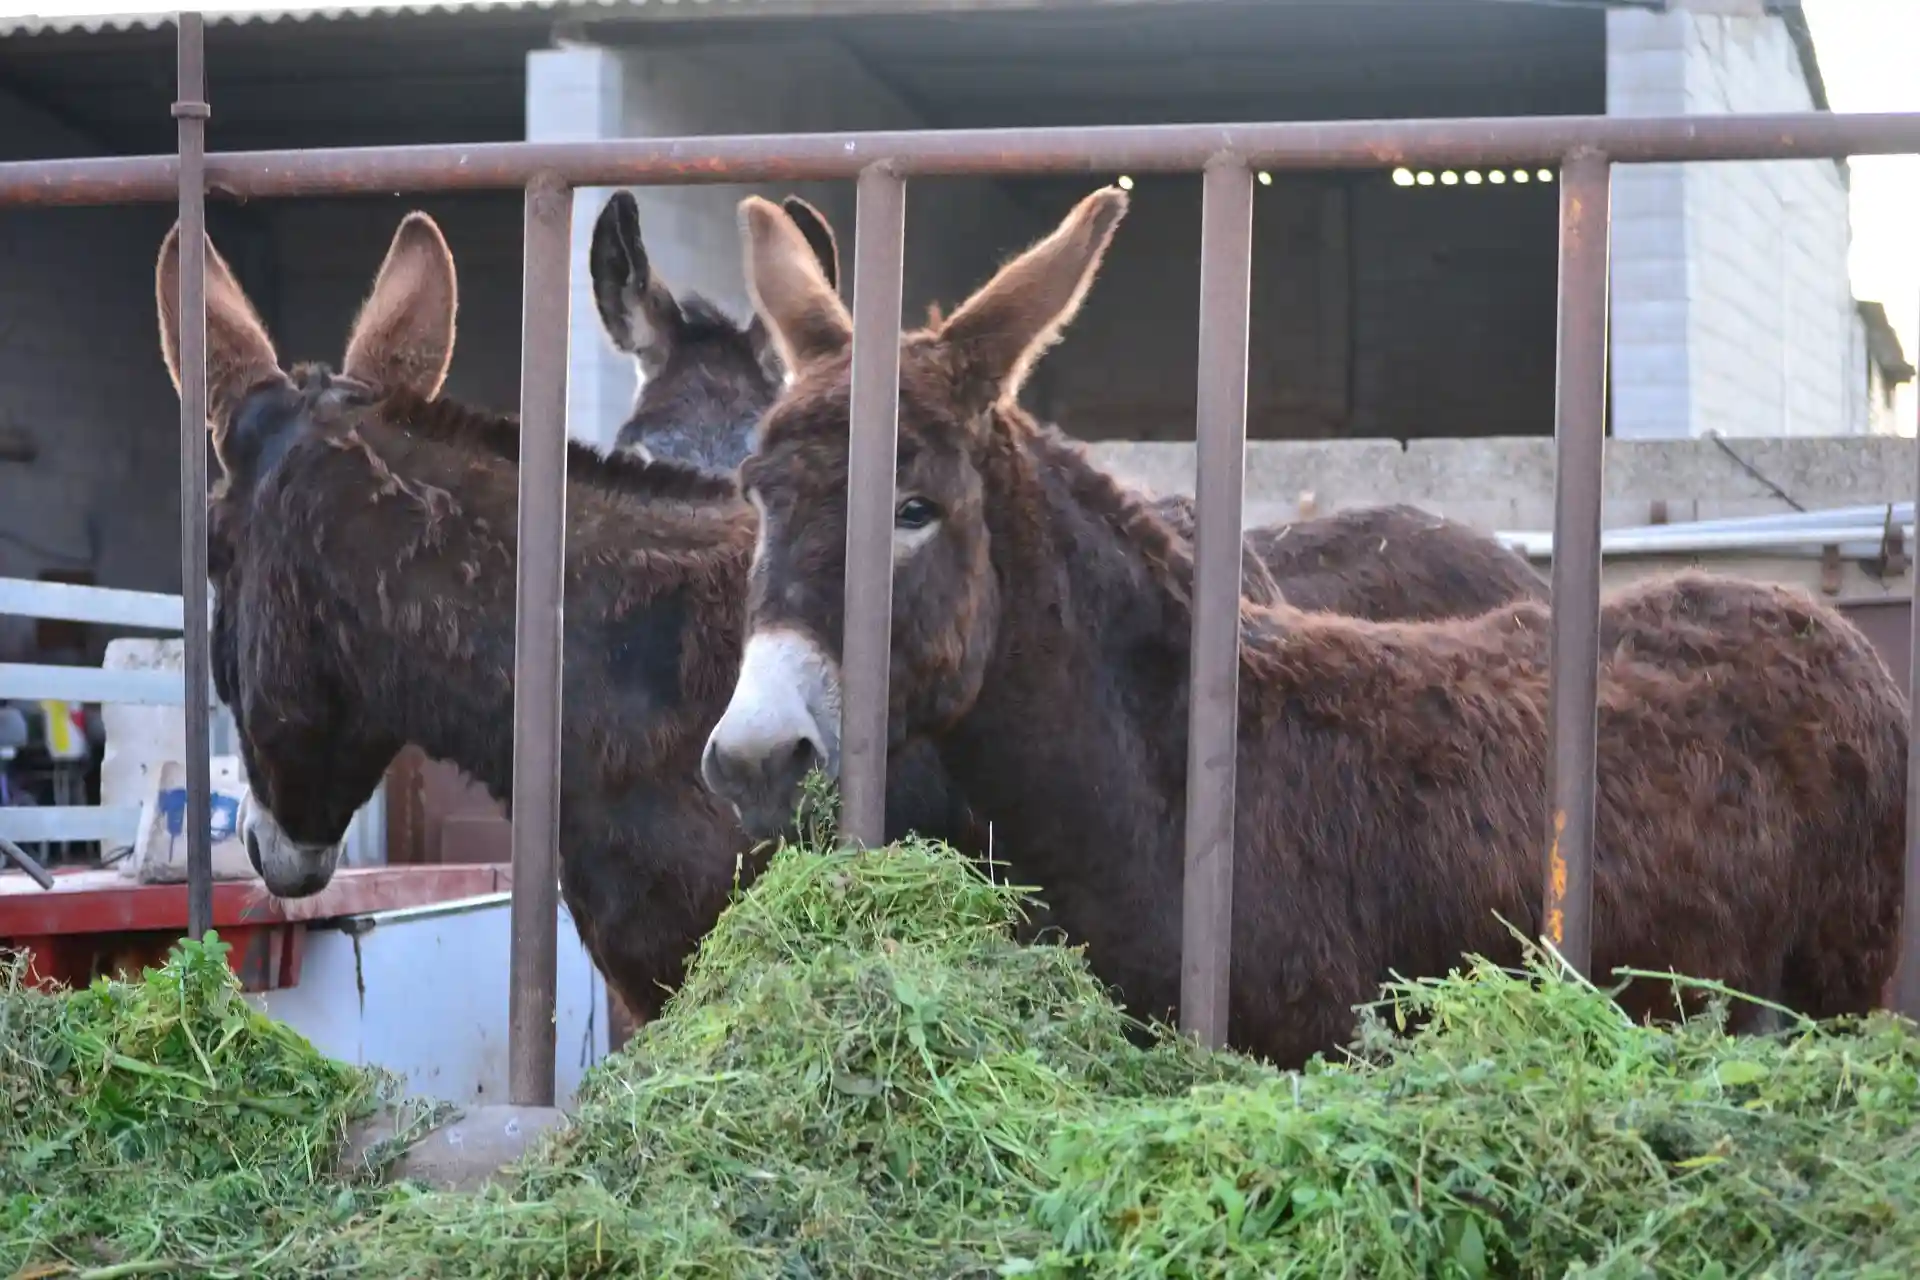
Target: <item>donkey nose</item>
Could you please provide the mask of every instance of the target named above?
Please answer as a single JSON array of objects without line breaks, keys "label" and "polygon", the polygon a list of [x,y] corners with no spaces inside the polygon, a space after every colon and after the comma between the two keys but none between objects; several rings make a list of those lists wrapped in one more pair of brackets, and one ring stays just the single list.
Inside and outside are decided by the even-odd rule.
[{"label": "donkey nose", "polygon": [[262,875],[262,863],[257,834],[249,825],[245,833],[245,846],[249,860],[256,875]]},{"label": "donkey nose", "polygon": [[757,839],[769,839],[786,828],[796,806],[799,788],[809,771],[824,760],[818,743],[806,736],[763,750],[730,749],[717,740],[710,740],[702,757],[701,774],[709,789],[732,804],[749,835]]}]

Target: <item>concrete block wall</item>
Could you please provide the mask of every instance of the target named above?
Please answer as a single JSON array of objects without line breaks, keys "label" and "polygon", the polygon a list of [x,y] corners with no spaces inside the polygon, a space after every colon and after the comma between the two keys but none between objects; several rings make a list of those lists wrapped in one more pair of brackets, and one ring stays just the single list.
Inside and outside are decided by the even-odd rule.
[{"label": "concrete block wall", "polygon": [[[1854,383],[1866,376],[1851,358],[1852,303],[1847,268],[1849,218],[1844,168],[1827,161],[1632,167],[1615,170],[1612,243],[1613,431],[1619,438],[1680,438],[1715,431],[1731,436],[1852,434],[1867,428]],[[1756,0],[1680,0],[1665,12],[1619,10],[1608,13],[1608,112],[1617,115],[1811,111],[1813,96],[1784,22]]]},{"label": "concrete block wall", "polygon": [[[1404,447],[1391,440],[1261,441],[1248,445],[1243,518],[1249,528],[1359,506],[1406,503],[1492,531],[1539,532],[1553,528],[1554,444],[1551,439],[1532,437],[1415,441]],[[1719,442],[1704,440],[1608,441],[1602,523],[1610,529],[1654,523],[1654,503],[1663,504],[1668,522],[1790,513],[1775,487],[1809,510],[1904,501],[1911,498],[1912,440],[1886,437],[1840,439],[1767,437]],[[1113,473],[1152,492],[1193,494],[1195,447],[1189,442],[1109,442],[1089,446],[1094,459]]]}]

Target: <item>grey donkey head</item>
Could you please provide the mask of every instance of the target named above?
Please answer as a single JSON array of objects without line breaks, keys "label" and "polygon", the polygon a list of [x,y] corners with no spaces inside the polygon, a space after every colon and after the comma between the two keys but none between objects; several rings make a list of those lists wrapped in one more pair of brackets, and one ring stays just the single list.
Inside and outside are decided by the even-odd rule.
[{"label": "grey donkey head", "polygon": [[[706,299],[692,294],[679,299],[653,270],[641,236],[637,202],[629,191],[614,192],[595,223],[589,258],[595,301],[604,330],[613,347],[634,357],[641,378],[633,410],[617,436],[617,447],[717,471],[733,471],[751,450],[757,420],[780,392],[786,374],[776,349],[759,315],[742,325]],[[838,286],[837,244],[827,220],[805,200],[789,196],[781,206],[801,229],[832,287]]]}]

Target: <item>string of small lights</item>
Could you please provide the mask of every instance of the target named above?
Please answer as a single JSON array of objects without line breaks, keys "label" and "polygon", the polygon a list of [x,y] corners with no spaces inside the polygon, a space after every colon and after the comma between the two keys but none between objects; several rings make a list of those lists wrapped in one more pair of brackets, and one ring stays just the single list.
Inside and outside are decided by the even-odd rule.
[{"label": "string of small lights", "polygon": [[[1393,170],[1391,176],[1394,184],[1403,187],[1506,185],[1549,184],[1555,181],[1555,170],[1543,167],[1535,169],[1517,168],[1509,170],[1491,169],[1484,172],[1474,169],[1462,171],[1444,170],[1438,172],[1401,167]],[[1120,189],[1131,191],[1134,187],[1134,178],[1122,173],[1115,180]],[[1260,185],[1270,186],[1273,180],[1271,172],[1259,171],[1256,176]]]},{"label": "string of small lights", "polygon": [[1531,170],[1523,168],[1508,170],[1493,169],[1485,172],[1470,169],[1463,172],[1444,170],[1437,173],[1427,170],[1415,171],[1401,166],[1392,172],[1392,180],[1395,185],[1404,187],[1441,185],[1446,186],[1464,185],[1477,186],[1483,183],[1494,185],[1540,183],[1552,183],[1555,179],[1554,171],[1548,167]]}]

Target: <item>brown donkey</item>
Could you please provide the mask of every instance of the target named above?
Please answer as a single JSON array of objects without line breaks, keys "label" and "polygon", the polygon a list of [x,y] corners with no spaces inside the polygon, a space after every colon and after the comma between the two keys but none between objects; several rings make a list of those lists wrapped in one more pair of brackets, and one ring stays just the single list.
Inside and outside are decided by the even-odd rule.
[{"label": "brown donkey", "polygon": [[[403,221],[353,329],[340,373],[312,364],[285,371],[261,322],[211,244],[207,249],[209,422],[223,473],[210,499],[210,577],[217,595],[212,637],[216,691],[233,712],[256,802],[244,840],[268,888],[279,896],[307,896],[328,883],[345,826],[404,742],[460,766],[505,802],[511,785],[518,424],[437,399],[455,339],[456,285],[452,260],[433,221],[416,213]],[[562,895],[596,964],[633,1014],[649,1018],[724,905],[747,840],[728,808],[699,784],[698,753],[734,682],[754,518],[731,478],[572,445],[569,456],[561,860]],[[955,840],[944,785],[901,761],[888,805],[891,833],[914,829]],[[178,387],[178,227],[159,253],[157,290],[163,355]]]},{"label": "brown donkey", "polygon": [[[1177,1008],[1192,562],[1184,539],[1059,432],[1037,426],[1015,403],[1023,377],[1079,306],[1128,202],[1112,188],[1095,194],[940,325],[902,341],[890,700],[894,735],[934,734],[954,781],[1004,829],[1015,876],[1041,885],[1058,920],[1140,1015],[1168,1016]],[[1537,932],[1545,810],[1548,609],[1530,601],[1447,623],[1381,623],[1244,603],[1230,1041],[1288,1066],[1340,1044],[1383,978],[1443,973],[1468,952],[1511,964],[1519,948],[1498,917]],[[1901,896],[1907,730],[1900,692],[1871,644],[1835,612],[1790,589],[1687,574],[1614,592],[1602,612],[1595,969],[1677,968],[1824,1016],[1870,1008],[1894,961]],[[833,763],[841,633],[851,323],[791,224],[774,206],[751,198],[741,206],[751,287],[795,380],[767,417],[740,478],[762,515],[740,681],[702,761],[708,782],[746,811],[770,811],[777,798],[751,793],[765,759],[805,754]],[[1672,1010],[1661,984],[1632,984],[1621,1000],[1638,1017]]]},{"label": "brown donkey", "polygon": [[[751,452],[754,428],[781,388],[786,371],[761,315],[742,325],[699,296],[678,297],[652,268],[633,195],[619,190],[608,199],[595,224],[588,260],[599,317],[610,345],[634,357],[640,376],[639,400],[619,436],[620,445],[653,457],[730,472]],[[1472,616],[1513,600],[1546,598],[1546,584],[1522,558],[1480,532],[1406,506],[1359,510],[1248,531],[1243,557],[1243,588],[1249,599],[1269,603],[1283,595],[1294,605],[1384,620]],[[923,798],[944,815],[949,840],[974,855],[987,850],[995,832],[954,790],[930,742],[918,735],[895,745],[895,778],[913,778]],[[828,288],[838,290],[838,242],[825,216],[807,202],[791,195],[780,204],[800,230]],[[1155,509],[1189,539],[1194,521],[1192,499],[1172,494],[1154,500]],[[770,830],[784,815],[752,813],[752,823]],[[1049,921],[1043,909],[1029,923],[1035,931]],[[807,761],[795,759],[793,783]]]}]

